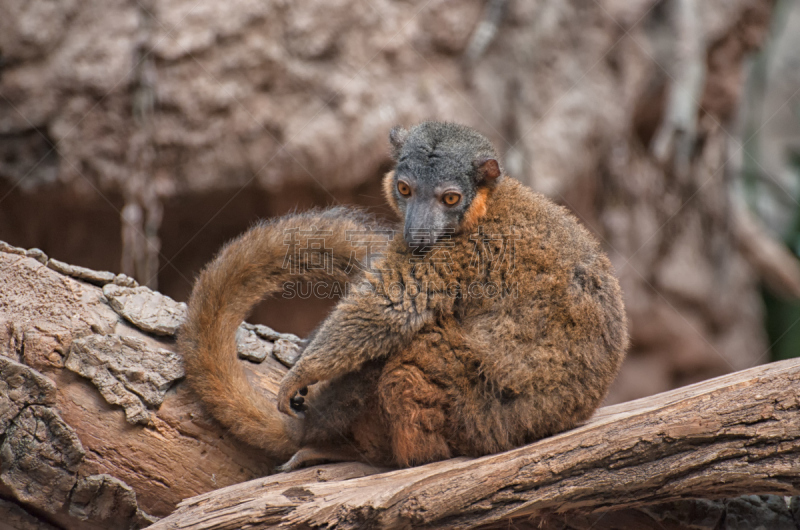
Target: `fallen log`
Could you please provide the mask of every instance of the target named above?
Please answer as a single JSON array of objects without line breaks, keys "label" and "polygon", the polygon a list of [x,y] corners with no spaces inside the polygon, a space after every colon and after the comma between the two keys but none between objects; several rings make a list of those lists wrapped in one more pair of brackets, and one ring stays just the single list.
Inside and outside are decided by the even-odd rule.
[{"label": "fallen log", "polygon": [[319,478],[320,470],[308,470],[262,478],[195,497],[181,503],[175,513],[153,525],[151,530],[263,528],[469,528],[517,518],[541,528],[556,522],[610,511],[695,498],[717,499],[761,492],[786,496],[800,494],[800,358],[752,368],[654,396],[600,409],[584,426],[512,451],[476,459],[455,459],[419,467],[351,478],[366,473],[364,464],[344,464],[322,467],[325,473],[341,473],[339,479]]}]

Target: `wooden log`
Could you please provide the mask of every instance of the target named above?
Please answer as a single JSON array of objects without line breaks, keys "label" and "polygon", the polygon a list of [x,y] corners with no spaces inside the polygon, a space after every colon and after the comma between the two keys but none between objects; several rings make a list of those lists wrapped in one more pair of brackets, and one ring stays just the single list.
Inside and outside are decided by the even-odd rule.
[{"label": "wooden log", "polygon": [[[307,470],[259,479],[195,497],[181,503],[175,513],[152,526],[151,530],[263,528],[411,528],[469,528],[514,518],[523,520],[542,528],[556,520],[692,498],[723,498],[755,493],[794,495],[800,494],[800,359],[760,366],[654,396],[600,409],[586,425],[519,449],[477,459],[457,459],[362,477],[320,481]],[[324,467],[325,472],[354,473],[360,468],[350,463]]]},{"label": "wooden log", "polygon": [[[140,528],[173,511],[178,502],[184,498],[271,473],[274,465],[261,452],[237,441],[208,416],[182,383],[183,368],[174,346],[174,334],[185,307],[120,275],[93,271],[49,259],[40,251],[27,251],[0,243],[0,501],[0,529],[4,520],[30,520],[74,530]],[[275,355],[290,360],[299,338],[260,326],[245,326],[239,332],[239,354],[253,384],[266,393],[275,393],[286,368]]]}]

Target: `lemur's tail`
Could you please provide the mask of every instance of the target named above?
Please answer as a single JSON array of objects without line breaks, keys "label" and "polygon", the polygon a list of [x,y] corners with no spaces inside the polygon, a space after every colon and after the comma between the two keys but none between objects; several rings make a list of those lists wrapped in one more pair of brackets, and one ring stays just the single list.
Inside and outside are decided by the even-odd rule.
[{"label": "lemur's tail", "polygon": [[235,336],[237,329],[254,305],[266,296],[282,290],[285,282],[299,279],[345,281],[360,270],[353,259],[363,258],[366,247],[355,243],[361,238],[375,238],[370,217],[361,212],[340,207],[291,215],[259,224],[226,245],[209,265],[199,275],[188,304],[188,315],[178,334],[178,346],[184,357],[188,384],[212,415],[238,438],[254,446],[264,448],[276,459],[288,459],[300,446],[303,428],[302,421],[279,413],[273,400],[251,388],[237,359]]}]

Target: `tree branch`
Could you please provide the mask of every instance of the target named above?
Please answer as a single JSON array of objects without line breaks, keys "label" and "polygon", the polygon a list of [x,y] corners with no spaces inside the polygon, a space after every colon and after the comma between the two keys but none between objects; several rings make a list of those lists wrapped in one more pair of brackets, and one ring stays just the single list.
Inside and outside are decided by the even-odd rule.
[{"label": "tree branch", "polygon": [[[351,474],[364,473],[363,465],[345,464],[258,479],[188,499],[172,515],[153,525],[151,529],[200,528],[206,529],[323,527],[327,528],[394,527],[465,528],[521,517],[541,523],[564,514],[586,514],[697,497],[720,498],[756,493],[795,495],[800,492],[800,359],[761,366],[639,400],[601,409],[587,424],[573,430],[506,453],[475,459],[458,459],[352,479]],[[316,473],[335,471],[345,476],[334,480],[320,479]]]}]

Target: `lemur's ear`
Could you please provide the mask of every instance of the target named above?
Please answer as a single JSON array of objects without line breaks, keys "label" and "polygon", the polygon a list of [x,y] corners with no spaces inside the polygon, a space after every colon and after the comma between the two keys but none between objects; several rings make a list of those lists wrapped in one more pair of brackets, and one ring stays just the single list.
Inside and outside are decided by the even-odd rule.
[{"label": "lemur's ear", "polygon": [[408,136],[409,132],[404,128],[400,126],[396,126],[390,131],[389,138],[390,142],[392,146],[392,152],[393,158],[397,159]]},{"label": "lemur's ear", "polygon": [[501,176],[501,172],[499,164],[497,160],[492,158],[480,158],[482,159],[475,160],[473,164],[476,169],[478,178],[478,183],[493,184]]}]

